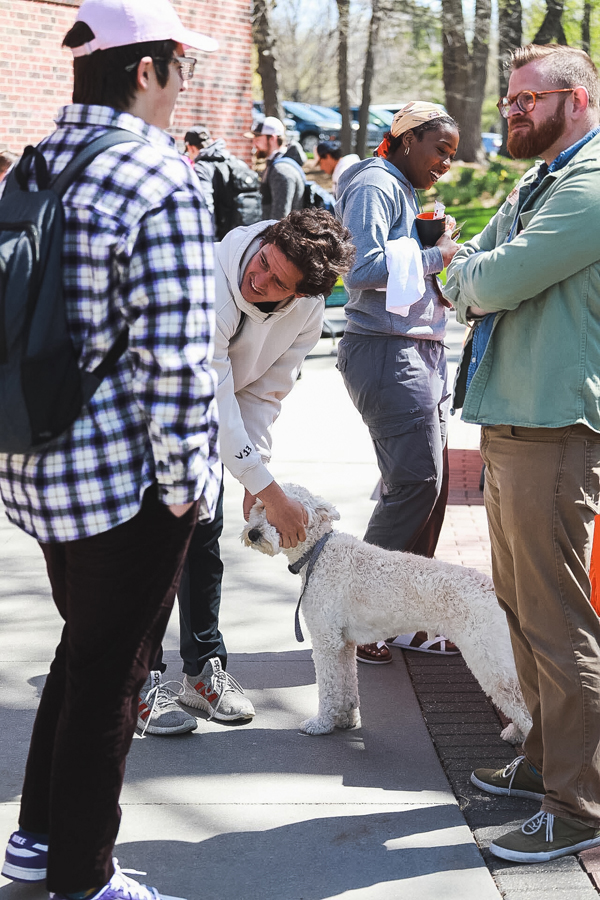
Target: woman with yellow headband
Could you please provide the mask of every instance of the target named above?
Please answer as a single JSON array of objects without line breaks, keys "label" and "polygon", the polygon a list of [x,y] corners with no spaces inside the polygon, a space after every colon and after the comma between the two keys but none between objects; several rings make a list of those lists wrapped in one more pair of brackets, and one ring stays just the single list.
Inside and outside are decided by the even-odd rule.
[{"label": "woman with yellow headband", "polygon": [[[446,437],[449,400],[444,344],[447,310],[436,277],[451,260],[459,247],[446,231],[433,247],[422,247],[414,222],[421,208],[416,190],[428,190],[448,171],[457,149],[459,138],[457,123],[435,104],[412,101],[396,113],[389,133],[376,151],[376,158],[355,164],[340,177],[336,214],[350,230],[357,249],[356,264],[344,279],[349,298],[346,308],[347,326],[338,351],[338,366],[351,398],[371,433],[381,475],[382,491],[363,539],[386,549],[408,551],[432,558],[444,518],[448,489]],[[399,645],[441,654],[458,652],[456,647],[439,635],[429,641],[424,631],[398,638]],[[393,660],[388,646],[384,642],[357,648],[359,660],[384,664]]]}]

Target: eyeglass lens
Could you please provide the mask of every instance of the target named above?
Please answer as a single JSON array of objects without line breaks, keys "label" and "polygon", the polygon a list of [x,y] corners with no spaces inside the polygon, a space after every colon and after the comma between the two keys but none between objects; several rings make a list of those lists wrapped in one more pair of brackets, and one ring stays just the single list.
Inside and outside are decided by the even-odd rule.
[{"label": "eyeglass lens", "polygon": [[499,109],[502,115],[506,118],[513,103],[515,103],[521,112],[531,112],[535,107],[535,93],[528,91],[521,91],[517,96],[512,98],[506,97],[501,98],[499,105]]},{"label": "eyeglass lens", "polygon": [[195,67],[197,60],[192,57],[188,57],[174,56],[173,58],[178,64],[181,77],[184,81],[189,80],[193,77]]}]

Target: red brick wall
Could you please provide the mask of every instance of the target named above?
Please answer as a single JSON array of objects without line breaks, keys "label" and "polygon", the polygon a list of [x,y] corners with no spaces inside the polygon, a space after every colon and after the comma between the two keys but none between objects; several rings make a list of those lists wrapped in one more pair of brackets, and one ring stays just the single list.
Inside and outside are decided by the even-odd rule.
[{"label": "red brick wall", "polygon": [[[71,101],[72,79],[72,57],[70,51],[61,48],[62,39],[75,20],[77,0],[0,0],[0,33],[3,45],[0,51],[0,144],[18,152],[28,143],[36,143],[54,127],[53,120],[58,107]],[[178,101],[172,132],[180,144],[186,130],[197,123],[206,123],[215,137],[224,137],[230,150],[250,162],[250,144],[241,135],[250,128],[252,119],[250,0],[175,0],[175,5],[186,26],[214,36],[220,43],[219,51],[210,55],[188,50],[189,55],[197,55],[198,61],[194,78]]]}]

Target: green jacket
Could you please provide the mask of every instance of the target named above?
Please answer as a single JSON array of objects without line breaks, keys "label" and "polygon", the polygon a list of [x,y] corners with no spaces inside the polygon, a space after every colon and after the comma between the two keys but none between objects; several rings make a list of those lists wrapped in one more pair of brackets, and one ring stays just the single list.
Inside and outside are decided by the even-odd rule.
[{"label": "green jacket", "polygon": [[456,307],[458,320],[466,325],[469,305],[498,313],[486,350],[464,398],[464,386],[471,342],[466,343],[455,389],[455,406],[460,408],[464,399],[463,420],[480,424],[505,424],[529,427],[559,427],[582,422],[600,433],[600,134],[588,142],[563,169],[547,175],[525,203],[520,215],[521,232],[509,243],[505,243],[518,208],[520,195],[536,177],[537,166],[526,174],[481,234],[461,247],[451,263],[444,293]]}]

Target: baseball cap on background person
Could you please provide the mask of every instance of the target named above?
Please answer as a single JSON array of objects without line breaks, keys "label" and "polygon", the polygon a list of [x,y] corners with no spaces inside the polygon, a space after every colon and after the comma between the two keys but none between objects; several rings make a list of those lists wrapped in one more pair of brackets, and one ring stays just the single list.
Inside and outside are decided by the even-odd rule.
[{"label": "baseball cap on background person", "polygon": [[184,137],[184,143],[193,145],[195,147],[202,149],[211,141],[211,136],[207,127],[203,125],[197,125],[187,131]]},{"label": "baseball cap on background person", "polygon": [[281,120],[272,116],[267,116],[261,121],[253,125],[252,131],[244,133],[244,137],[251,139],[260,135],[273,135],[283,137],[285,133],[285,126]]},{"label": "baseball cap on background person", "polygon": [[78,57],[92,54],[95,50],[105,50],[128,45],[155,41],[172,40],[184,46],[206,52],[212,52],[218,49],[218,42],[208,36],[184,27],[172,4],[167,0],[84,0],[77,13],[76,20],[87,24],[94,34],[94,38],[78,47],[72,48],[73,57]]}]

